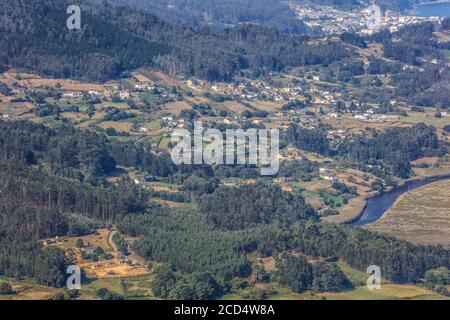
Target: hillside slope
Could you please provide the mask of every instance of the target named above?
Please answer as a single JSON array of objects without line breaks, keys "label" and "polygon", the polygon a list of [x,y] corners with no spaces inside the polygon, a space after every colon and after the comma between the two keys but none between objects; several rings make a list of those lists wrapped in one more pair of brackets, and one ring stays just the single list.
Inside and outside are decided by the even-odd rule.
[{"label": "hillside slope", "polygon": [[132,34],[105,20],[100,20],[92,15],[87,11],[82,11],[82,30],[78,32],[68,30],[66,25],[68,1],[62,0],[51,0],[39,1],[25,0],[19,3],[13,0],[3,0],[0,12],[0,65],[18,67],[42,74],[58,78],[77,78],[98,81],[102,81],[119,76],[123,70],[140,66],[152,64],[152,57],[170,50],[168,46],[160,43],[155,43]]},{"label": "hillside slope", "polygon": [[29,71],[57,78],[75,78],[84,80],[101,81],[119,77],[123,71],[142,66],[154,66],[171,75],[192,75],[214,81],[229,81],[240,71],[247,68],[268,71],[280,71],[290,67],[312,64],[328,64],[350,54],[342,45],[334,42],[326,42],[311,45],[306,37],[283,35],[277,30],[251,24],[245,24],[218,32],[207,30],[198,30],[169,23],[150,13],[104,4],[97,6],[82,1],[82,22],[80,31],[69,31],[66,26],[68,0],[43,0],[38,4],[30,0],[24,0],[20,6],[14,0],[4,0],[0,16],[0,66],[22,68]]},{"label": "hillside slope", "polygon": [[[158,15],[170,21],[181,23],[196,27],[209,26],[215,29],[219,29],[245,22],[249,22],[277,28],[284,33],[300,33],[305,32],[306,28],[302,21],[299,20],[286,2],[279,0],[210,0],[206,1],[202,0],[154,0],[150,1],[144,0],[109,0],[110,3],[121,6],[128,5],[135,8],[147,10],[147,11]],[[97,3],[102,3],[102,0],[93,0]]]}]

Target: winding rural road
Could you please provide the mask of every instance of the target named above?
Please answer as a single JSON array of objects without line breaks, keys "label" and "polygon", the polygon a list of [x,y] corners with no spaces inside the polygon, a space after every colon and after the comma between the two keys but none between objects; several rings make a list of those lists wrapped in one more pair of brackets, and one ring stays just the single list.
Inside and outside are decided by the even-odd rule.
[{"label": "winding rural road", "polygon": [[114,235],[117,234],[117,230],[115,229],[113,229],[110,233],[108,237],[107,241],[109,245],[113,250],[115,254],[120,255],[120,253],[119,253],[116,245],[113,240]]},{"label": "winding rural road", "polygon": [[[120,257],[122,255],[119,251],[117,247],[117,246],[113,240],[114,235],[118,233],[117,229],[113,229],[110,233],[108,237],[107,241],[109,245],[113,250],[115,254],[116,255]],[[140,266],[144,268],[147,268],[146,264],[141,262],[134,258],[130,256],[127,257],[127,259],[131,261],[135,264]],[[131,252],[129,253],[133,254],[133,252]]]}]

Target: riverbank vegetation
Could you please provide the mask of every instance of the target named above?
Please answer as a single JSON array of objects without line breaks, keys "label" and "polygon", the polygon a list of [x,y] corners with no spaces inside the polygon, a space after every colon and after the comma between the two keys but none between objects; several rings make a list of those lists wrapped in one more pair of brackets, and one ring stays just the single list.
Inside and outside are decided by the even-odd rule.
[{"label": "riverbank vegetation", "polygon": [[450,215],[449,210],[450,203],[448,197],[450,190],[450,180],[444,180],[417,189],[404,194],[395,203],[385,214],[381,219],[367,226],[368,229],[390,235],[419,244],[428,244],[450,246],[450,240],[448,236],[450,230],[449,219]]}]

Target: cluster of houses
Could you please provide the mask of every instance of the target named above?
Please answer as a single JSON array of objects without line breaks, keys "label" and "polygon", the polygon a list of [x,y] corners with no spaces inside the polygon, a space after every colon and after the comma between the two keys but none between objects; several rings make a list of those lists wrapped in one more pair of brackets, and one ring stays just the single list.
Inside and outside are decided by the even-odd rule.
[{"label": "cluster of houses", "polygon": [[0,115],[0,120],[6,121],[10,121],[14,119],[14,117],[12,115],[8,114],[3,114],[5,115]]},{"label": "cluster of houses", "polygon": [[244,185],[254,185],[258,182],[257,181],[256,179],[249,179],[245,180],[239,179],[228,178],[223,180],[222,179],[221,183],[223,186],[230,187],[238,187]]},{"label": "cluster of houses", "polygon": [[247,80],[238,84],[237,87],[241,92],[240,97],[244,99],[251,100],[276,101],[291,101],[306,100],[305,93],[305,88],[297,83],[291,82],[287,84],[283,85],[275,85],[271,84],[266,81],[262,80]]},{"label": "cluster of houses", "polygon": [[346,138],[348,134],[347,130],[341,129],[337,129],[339,130],[329,130],[327,133],[327,137],[328,139],[333,141],[336,140],[342,140]]},{"label": "cluster of houses", "polygon": [[121,257],[119,260],[119,263],[122,264],[132,265],[136,265],[136,262],[133,260],[129,259],[125,257]]},{"label": "cluster of houses", "polygon": [[353,118],[360,120],[364,120],[366,122],[388,121],[396,121],[400,120],[400,116],[398,115],[377,114],[374,114],[373,110],[368,110],[367,112],[363,113],[357,113],[353,115]]},{"label": "cluster of houses", "polygon": [[[103,263],[95,263],[91,265],[91,269],[95,269],[112,267],[116,264],[113,262],[105,262]],[[137,264],[136,261],[132,260],[125,257],[121,257],[118,259],[118,263],[122,265],[128,265],[133,266]],[[108,275],[115,275],[115,273],[109,270]]]},{"label": "cluster of houses", "polygon": [[442,19],[438,17],[424,17],[403,15],[393,11],[388,10],[381,14],[379,23],[375,26],[369,26],[369,20],[374,14],[373,8],[368,5],[365,10],[358,9],[350,10],[342,10],[336,7],[332,6],[309,4],[304,4],[300,5],[294,4],[291,6],[301,20],[303,20],[308,27],[315,29],[319,29],[329,34],[333,34],[345,32],[358,32],[365,35],[370,35],[382,29],[387,29],[391,32],[396,32],[402,27],[407,25],[420,23],[427,21],[439,22]]},{"label": "cluster of houses", "polygon": [[135,84],[135,90],[138,91],[148,91],[155,90],[156,88],[156,86],[151,84],[145,83],[139,83]]},{"label": "cluster of houses", "polygon": [[323,168],[319,168],[320,178],[326,181],[334,182],[338,181],[338,178],[335,172],[331,169],[326,167],[321,167]]},{"label": "cluster of houses", "polygon": [[139,82],[134,85],[134,90],[126,89],[118,85],[114,85],[103,90],[93,90],[93,89],[85,91],[67,91],[62,94],[62,97],[68,99],[77,99],[82,98],[86,95],[93,97],[104,98],[108,98],[112,96],[117,96],[124,100],[129,99],[131,96],[132,91],[137,92],[141,92],[152,91],[158,88],[154,85],[149,83],[143,82]]},{"label": "cluster of houses", "polygon": [[78,99],[82,98],[86,95],[90,96],[91,97],[104,98],[108,98],[112,96],[116,95],[122,99],[126,99],[130,98],[131,94],[129,90],[119,88],[119,87],[115,85],[113,89],[106,89],[102,91],[96,90],[89,90],[84,92],[80,91],[67,91],[62,94],[62,97],[68,99]]},{"label": "cluster of houses", "polygon": [[[327,106],[334,104],[342,98],[342,93],[329,91],[320,89],[317,85],[310,81],[307,86],[301,84],[297,81],[290,81],[285,83],[262,80],[256,80],[246,79],[234,82],[229,84],[221,83],[208,84],[191,78],[187,83],[189,87],[198,89],[209,89],[226,96],[230,96],[249,101],[270,101],[284,103],[299,101],[309,104]],[[312,81],[320,81],[320,76],[311,76]]]},{"label": "cluster of houses", "polygon": [[182,118],[178,118],[174,116],[170,115],[171,116],[165,116],[162,118],[163,124],[162,129],[161,127],[162,132],[171,132],[176,129],[182,129],[187,127],[190,123],[190,121]]}]

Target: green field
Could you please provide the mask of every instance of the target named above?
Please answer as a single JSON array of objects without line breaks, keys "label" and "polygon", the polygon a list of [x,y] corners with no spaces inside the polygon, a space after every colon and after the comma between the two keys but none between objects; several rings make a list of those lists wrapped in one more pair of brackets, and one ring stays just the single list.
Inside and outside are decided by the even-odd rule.
[{"label": "green field", "polygon": [[148,276],[144,276],[125,278],[110,278],[100,279],[96,280],[91,283],[83,285],[80,291],[81,296],[78,298],[82,300],[89,299],[95,299],[97,291],[101,288],[106,288],[112,291],[121,295],[126,299],[132,299],[130,300],[140,299],[155,299],[151,292],[151,284],[154,277],[150,275],[146,275]]},{"label": "green field", "polygon": [[449,299],[438,294],[426,289],[419,287],[421,286],[407,285],[399,285],[389,284],[383,285],[383,283],[381,289],[377,290],[371,290],[364,286],[356,288],[357,289],[351,292],[320,294],[328,300],[445,300]]},{"label": "green field", "polygon": [[[381,289],[377,290],[372,290],[366,287],[366,282],[368,278],[368,274],[354,269],[342,262],[338,262],[339,267],[346,275],[355,288],[354,290],[346,292],[334,293],[317,293],[310,291],[299,293],[294,292],[288,288],[276,284],[258,285],[261,288],[269,288],[274,292],[267,300],[319,300],[323,299],[332,300],[422,300],[446,300],[447,298],[438,294],[419,285],[408,285],[392,284],[382,278]],[[241,300],[244,298],[238,294],[228,294],[222,297],[223,300]]]},{"label": "green field", "polygon": [[14,293],[10,295],[0,295],[0,300],[46,300],[50,298],[56,294],[60,290],[56,289],[38,285],[32,280],[17,280],[1,276],[0,279],[0,283],[8,283],[12,286]]},{"label": "green field", "polygon": [[437,128],[442,129],[446,124],[447,126],[450,122],[450,117],[446,116],[442,116],[441,118],[436,118],[435,115],[436,110],[427,108],[425,112],[421,113],[422,112],[408,112],[408,117],[402,118],[402,122],[409,124],[413,124],[424,123],[428,125],[431,125]]}]

